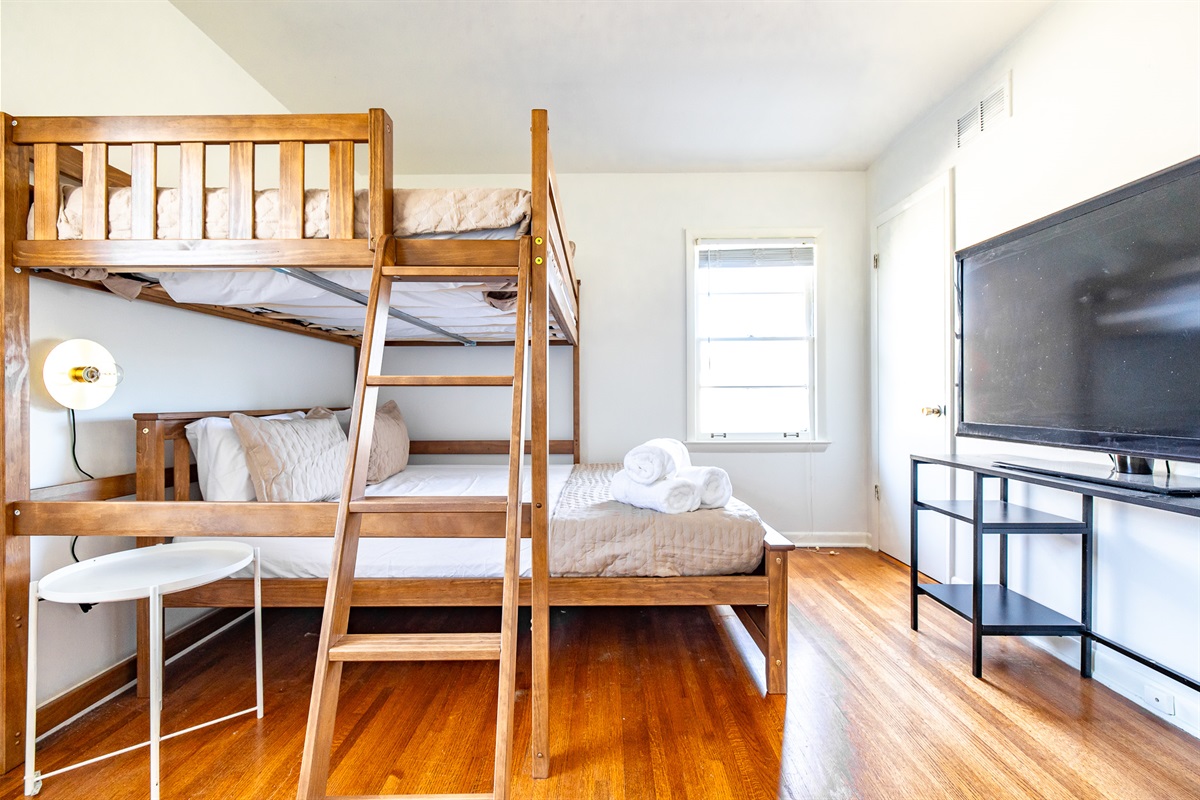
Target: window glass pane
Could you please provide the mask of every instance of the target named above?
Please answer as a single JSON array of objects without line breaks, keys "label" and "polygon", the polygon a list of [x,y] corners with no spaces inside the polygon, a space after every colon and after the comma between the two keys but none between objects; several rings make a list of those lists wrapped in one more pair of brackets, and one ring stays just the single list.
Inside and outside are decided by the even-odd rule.
[{"label": "window glass pane", "polygon": [[729,388],[699,388],[698,394],[699,433],[763,433],[808,432],[808,392],[806,388],[733,389]]},{"label": "window glass pane", "polygon": [[721,293],[804,292],[811,273],[811,268],[799,267],[744,267],[742,268],[703,268],[698,270],[700,293]]},{"label": "window glass pane", "polygon": [[804,294],[746,294],[742,295],[701,295],[698,299],[697,338],[793,337],[808,336],[807,304]]},{"label": "window glass pane", "polygon": [[809,372],[808,360],[809,348],[807,340],[777,341],[712,341],[700,340],[699,345],[699,373],[701,386],[804,386],[808,384]]}]

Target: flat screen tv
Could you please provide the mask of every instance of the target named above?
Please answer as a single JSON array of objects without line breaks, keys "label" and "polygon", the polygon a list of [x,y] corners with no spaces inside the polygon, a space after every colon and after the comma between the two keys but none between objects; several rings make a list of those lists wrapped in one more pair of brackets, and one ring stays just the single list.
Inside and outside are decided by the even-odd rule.
[{"label": "flat screen tv", "polygon": [[959,386],[957,431],[959,435],[1106,452],[1113,455],[1200,461],[1200,161],[1198,157],[956,253],[959,349]]}]

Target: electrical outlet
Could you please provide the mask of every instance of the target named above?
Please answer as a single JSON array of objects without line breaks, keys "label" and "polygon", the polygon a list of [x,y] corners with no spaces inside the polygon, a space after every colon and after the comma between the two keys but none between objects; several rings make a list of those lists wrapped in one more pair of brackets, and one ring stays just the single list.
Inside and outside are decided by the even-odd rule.
[{"label": "electrical outlet", "polygon": [[1149,707],[1162,714],[1169,716],[1175,716],[1175,699],[1173,695],[1154,685],[1148,683],[1144,685],[1143,700]]}]

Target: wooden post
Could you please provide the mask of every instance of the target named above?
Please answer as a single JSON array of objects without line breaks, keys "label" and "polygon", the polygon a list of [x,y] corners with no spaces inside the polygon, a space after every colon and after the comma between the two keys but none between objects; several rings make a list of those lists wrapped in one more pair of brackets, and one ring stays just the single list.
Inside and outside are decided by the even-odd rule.
[{"label": "wooden post", "polygon": [[531,611],[532,619],[532,734],[533,778],[544,778],[549,776],[549,582],[548,555],[548,424],[547,401],[548,333],[548,283],[547,278],[549,175],[547,111],[535,108],[532,113],[532,191],[531,204],[532,268],[530,284],[532,295],[531,400],[532,511],[531,515],[532,583]]},{"label": "wooden post", "polygon": [[3,272],[0,276],[0,304],[4,310],[0,334],[3,344],[4,390],[0,408],[0,437],[3,441],[4,457],[0,462],[0,481],[4,494],[3,592],[0,596],[3,673],[0,677],[0,711],[2,715],[2,770],[9,771],[24,761],[24,713],[26,678],[28,588],[30,579],[29,539],[13,535],[13,502],[29,499],[30,485],[29,407],[30,403],[30,352],[28,272],[13,267],[13,241],[23,239],[29,200],[28,178],[30,151],[13,143],[13,127],[19,123],[8,115],[0,115],[0,123],[3,127],[3,148],[0,160],[4,188],[0,198],[0,249],[3,255]]},{"label": "wooden post", "polygon": [[393,134],[392,120],[383,109],[369,109],[368,116],[369,185],[370,228],[369,232],[370,246],[373,251],[380,236],[391,236],[393,232]]},{"label": "wooden post", "polygon": [[[136,428],[137,471],[136,476],[136,498],[140,501],[165,501],[165,441],[159,430],[160,421],[139,421]],[[137,600],[136,605],[137,674],[137,696],[150,697],[150,670],[151,636],[150,605],[148,600]],[[136,547],[151,546],[165,542],[166,538],[137,538]]]}]

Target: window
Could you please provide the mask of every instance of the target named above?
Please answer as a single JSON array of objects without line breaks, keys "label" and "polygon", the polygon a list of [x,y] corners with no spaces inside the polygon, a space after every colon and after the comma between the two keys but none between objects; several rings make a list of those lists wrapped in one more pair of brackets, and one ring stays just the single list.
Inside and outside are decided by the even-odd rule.
[{"label": "window", "polygon": [[814,340],[816,239],[810,238],[745,238],[711,239],[690,237],[688,320],[689,324],[689,439],[694,442],[736,440],[762,442],[815,441]]}]

